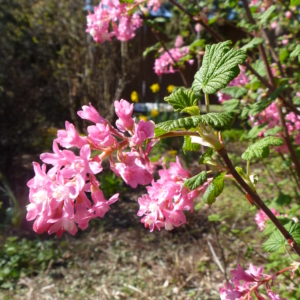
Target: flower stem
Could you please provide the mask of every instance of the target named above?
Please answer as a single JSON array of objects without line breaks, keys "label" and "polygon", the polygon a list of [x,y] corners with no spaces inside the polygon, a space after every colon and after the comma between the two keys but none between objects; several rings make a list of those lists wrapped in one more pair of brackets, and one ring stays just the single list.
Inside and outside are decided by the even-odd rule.
[{"label": "flower stem", "polygon": [[206,108],[206,112],[209,113],[209,98],[208,94],[205,94],[205,100]]}]

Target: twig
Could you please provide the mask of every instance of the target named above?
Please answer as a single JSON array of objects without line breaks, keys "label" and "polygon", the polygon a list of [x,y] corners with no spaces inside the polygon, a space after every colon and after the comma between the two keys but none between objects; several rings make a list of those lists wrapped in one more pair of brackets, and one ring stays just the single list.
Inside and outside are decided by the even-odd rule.
[{"label": "twig", "polygon": [[251,198],[254,203],[261,209],[264,211],[264,212],[279,230],[287,242],[290,246],[299,256],[300,258],[300,249],[299,245],[295,242],[293,237],[292,236],[285,228],[281,223],[271,211],[264,203],[256,192],[253,191],[237,172],[234,167],[229,157],[225,148],[222,149],[217,152],[220,154],[229,170],[230,170],[231,174]]},{"label": "twig", "polygon": [[223,267],[219,259],[216,254],[212,245],[208,240],[207,243],[211,252],[213,256],[213,258],[215,262],[218,266],[222,273],[225,275],[225,272]]},{"label": "twig", "polygon": [[226,261],[223,249],[220,243],[218,233],[216,229],[216,226],[214,222],[213,223],[213,227],[216,239],[217,244],[221,252],[221,255],[224,266],[224,274],[227,285],[228,284],[227,271]]}]

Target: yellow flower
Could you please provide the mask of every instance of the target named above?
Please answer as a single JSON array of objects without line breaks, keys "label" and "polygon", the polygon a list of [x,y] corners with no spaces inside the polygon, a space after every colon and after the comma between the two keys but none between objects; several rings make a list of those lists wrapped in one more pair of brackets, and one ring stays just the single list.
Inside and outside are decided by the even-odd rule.
[{"label": "yellow flower", "polygon": [[134,90],[131,94],[131,101],[135,103],[137,103],[139,101],[138,97],[138,93],[135,91]]},{"label": "yellow flower", "polygon": [[150,85],[150,89],[151,89],[153,93],[155,93],[159,92],[160,88],[159,84],[157,83],[153,84],[151,87]]},{"label": "yellow flower", "polygon": [[150,116],[153,117],[155,117],[159,115],[159,111],[156,109],[152,109],[154,110],[151,110]]},{"label": "yellow flower", "polygon": [[148,120],[147,116],[141,115],[143,116],[139,116],[139,120],[142,120],[147,121]]},{"label": "yellow flower", "polygon": [[175,156],[177,154],[177,150],[171,150],[167,152],[169,153],[168,154],[171,156]]},{"label": "yellow flower", "polygon": [[171,94],[172,93],[174,89],[174,85],[170,85],[167,87],[167,91]]}]

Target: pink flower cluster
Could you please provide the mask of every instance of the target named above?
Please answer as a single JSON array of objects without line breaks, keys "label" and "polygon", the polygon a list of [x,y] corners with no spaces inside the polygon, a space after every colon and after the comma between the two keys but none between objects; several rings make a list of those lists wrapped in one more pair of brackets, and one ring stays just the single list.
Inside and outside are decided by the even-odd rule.
[{"label": "pink flower cluster", "polygon": [[[132,118],[133,104],[129,104],[126,100],[115,101],[115,109],[118,119],[116,123],[117,128],[112,127],[107,120],[101,117],[93,106],[84,106],[77,115],[96,124],[87,127],[88,135],[81,137],[76,131],[75,126],[66,121],[66,130],[58,130],[57,138],[53,143],[53,153],[43,153],[40,157],[44,164],[40,166],[37,162],[33,163],[35,175],[28,183],[30,203],[27,207],[27,220],[35,220],[33,228],[38,234],[46,231],[50,234],[55,232],[59,237],[65,230],[74,235],[77,231],[77,226],[82,229],[86,228],[90,219],[98,217],[103,217],[113,203],[118,200],[118,194],[113,195],[109,200],[105,200],[95,175],[102,171],[102,162],[105,157],[109,157],[111,170],[133,188],[136,188],[138,184],[142,185],[151,184],[155,167],[148,159],[148,155],[154,144],[155,139],[148,143],[144,152],[142,145],[148,138],[154,138],[154,130],[155,124],[151,121],[146,122],[142,120],[136,124]],[[78,156],[69,150],[60,150],[58,144],[66,148],[76,147],[80,149]],[[118,151],[118,163],[114,161],[112,155],[113,151]],[[48,171],[45,164],[53,165]],[[91,150],[99,151],[92,156]],[[129,145],[130,151],[125,151]]]},{"label": "pink flower cluster", "polygon": [[267,295],[269,299],[274,300],[286,300],[285,298],[281,298],[279,295],[274,293],[271,289],[270,282],[272,286],[277,274],[271,275],[263,274],[264,268],[260,267],[256,268],[254,265],[250,264],[249,269],[245,271],[238,265],[237,270],[231,271],[233,277],[231,281],[229,281],[228,285],[224,284],[224,288],[219,288],[220,296],[221,300],[233,300],[235,299],[242,300],[246,299],[251,300],[253,299],[251,295],[253,292],[257,299],[262,300],[267,299],[261,295],[258,289],[260,285],[265,285]]},{"label": "pink flower cluster", "polygon": [[[276,126],[280,126],[280,123],[276,105],[276,103],[274,102],[263,111],[254,116],[249,116],[249,119],[252,125],[255,126],[263,124],[266,124],[266,127],[259,134],[260,137],[262,137],[265,131],[272,128]],[[295,144],[300,145],[300,132],[299,134],[300,126],[300,117],[295,114],[294,112],[290,112],[290,113],[286,115],[285,119],[289,134],[292,135],[294,134],[294,140]],[[286,145],[282,145],[284,146],[277,147],[277,151],[284,152],[288,152]],[[280,135],[280,133],[277,134]]]},{"label": "pink flower cluster", "polygon": [[98,7],[94,7],[94,14],[90,13],[87,17],[87,28],[86,32],[90,33],[94,40],[98,43],[104,43],[107,39],[109,42],[114,35],[118,40],[123,41],[127,41],[131,39],[135,36],[135,30],[142,25],[142,20],[140,16],[136,13],[131,13],[131,10],[126,3],[121,4],[119,0],[101,0]]},{"label": "pink flower cluster", "polygon": [[[155,60],[154,66],[154,70],[157,75],[160,76],[164,74],[168,74],[177,72],[178,70],[174,69],[174,65],[181,60],[184,56],[188,55],[189,51],[189,47],[181,47],[183,44],[183,39],[181,36],[177,36],[177,37],[174,44],[175,48],[169,49],[168,52],[164,52],[160,57]],[[188,62],[191,66],[194,62],[194,60],[189,60]]]},{"label": "pink flower cluster", "polygon": [[[255,216],[255,220],[259,229],[262,231],[264,230],[266,225],[266,221],[269,220],[268,216],[265,214],[263,210],[260,210]],[[275,210],[277,209],[272,208],[270,209],[275,216],[279,216],[280,214]]]},{"label": "pink flower cluster", "polygon": [[189,210],[193,213],[193,200],[199,196],[201,192],[204,192],[209,183],[213,179],[208,179],[208,181],[201,186],[192,191],[184,186],[184,181],[192,176],[189,171],[183,169],[177,156],[176,159],[176,163],[170,163],[170,169],[165,168],[159,171],[160,180],[152,181],[152,186],[148,186],[147,189],[148,194],[145,194],[138,200],[140,208],[137,214],[139,216],[144,216],[140,221],[145,224],[145,227],[150,229],[151,232],[156,229],[160,230],[164,226],[166,230],[170,230],[183,224],[186,223],[186,218],[182,210]]},{"label": "pink flower cluster", "polygon": [[[240,74],[227,85],[230,86],[235,86],[244,87],[248,82],[249,84],[249,80],[245,73],[245,68],[241,66],[239,66],[240,70]],[[231,96],[223,93],[219,91],[217,94],[218,100],[221,103],[232,98]]]},{"label": "pink flower cluster", "polygon": [[159,9],[161,5],[164,0],[149,0],[147,3],[148,8],[152,8],[153,12],[155,12]]}]

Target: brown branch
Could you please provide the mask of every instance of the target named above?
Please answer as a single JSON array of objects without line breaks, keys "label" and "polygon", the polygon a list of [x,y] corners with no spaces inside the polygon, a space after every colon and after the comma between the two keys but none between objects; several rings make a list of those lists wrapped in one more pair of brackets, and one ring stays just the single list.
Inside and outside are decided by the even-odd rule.
[{"label": "brown branch", "polygon": [[253,191],[237,172],[234,167],[229,157],[225,148],[222,149],[218,151],[218,152],[223,159],[231,174],[241,186],[250,196],[252,200],[258,207],[264,211],[264,212],[274,224],[278,229],[284,237],[287,242],[290,246],[298,255],[300,258],[300,248],[298,244],[296,243],[291,235],[271,211],[264,203],[256,192]]}]

